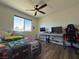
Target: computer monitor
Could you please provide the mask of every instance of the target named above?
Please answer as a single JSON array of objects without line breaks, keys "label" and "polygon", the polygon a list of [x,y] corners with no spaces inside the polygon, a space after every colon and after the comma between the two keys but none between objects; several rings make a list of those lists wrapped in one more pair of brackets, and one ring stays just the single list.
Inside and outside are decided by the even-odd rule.
[{"label": "computer monitor", "polygon": [[43,28],[40,28],[40,32],[45,32],[46,31],[45,27],[41,27]]},{"label": "computer monitor", "polygon": [[54,33],[62,33],[62,27],[51,27],[51,32]]}]

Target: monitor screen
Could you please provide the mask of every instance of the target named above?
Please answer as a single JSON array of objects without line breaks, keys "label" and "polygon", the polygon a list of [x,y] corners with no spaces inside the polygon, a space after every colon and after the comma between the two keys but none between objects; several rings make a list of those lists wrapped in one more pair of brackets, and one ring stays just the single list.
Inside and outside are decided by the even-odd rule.
[{"label": "monitor screen", "polygon": [[41,27],[43,28],[40,28],[40,32],[45,32],[46,31],[45,27]]},{"label": "monitor screen", "polygon": [[62,27],[52,27],[51,30],[52,33],[62,33]]}]

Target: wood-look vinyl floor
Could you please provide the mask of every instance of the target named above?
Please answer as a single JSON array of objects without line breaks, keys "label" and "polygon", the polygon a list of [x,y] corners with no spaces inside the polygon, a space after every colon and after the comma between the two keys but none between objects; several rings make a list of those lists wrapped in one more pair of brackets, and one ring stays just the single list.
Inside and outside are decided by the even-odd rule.
[{"label": "wood-look vinyl floor", "polygon": [[35,58],[38,59],[79,59],[79,54],[76,54],[74,50],[75,49],[69,48],[64,49],[62,46],[61,46],[54,44],[47,44],[43,42],[42,43],[42,51],[40,55]]}]

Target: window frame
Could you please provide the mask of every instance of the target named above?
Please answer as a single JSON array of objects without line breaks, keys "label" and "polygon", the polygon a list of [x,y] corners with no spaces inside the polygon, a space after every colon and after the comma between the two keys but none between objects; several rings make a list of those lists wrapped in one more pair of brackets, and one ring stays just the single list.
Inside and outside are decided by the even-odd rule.
[{"label": "window frame", "polygon": [[[32,30],[32,20],[27,18],[16,15],[14,15],[13,18],[13,31],[18,32],[31,32]],[[20,18],[24,19],[24,31],[15,31],[14,28],[14,18],[15,16]],[[31,31],[25,31],[25,20],[27,20],[31,21]]]}]

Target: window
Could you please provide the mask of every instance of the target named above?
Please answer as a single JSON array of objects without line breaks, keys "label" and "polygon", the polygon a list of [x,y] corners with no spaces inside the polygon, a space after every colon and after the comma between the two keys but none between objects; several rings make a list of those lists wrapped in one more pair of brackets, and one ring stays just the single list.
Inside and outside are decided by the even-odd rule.
[{"label": "window", "polygon": [[13,30],[16,31],[32,31],[32,21],[28,19],[17,16],[14,16],[14,21]]}]

